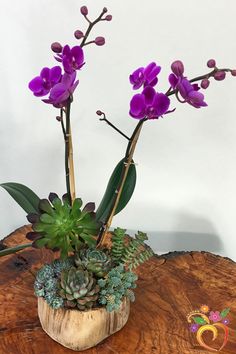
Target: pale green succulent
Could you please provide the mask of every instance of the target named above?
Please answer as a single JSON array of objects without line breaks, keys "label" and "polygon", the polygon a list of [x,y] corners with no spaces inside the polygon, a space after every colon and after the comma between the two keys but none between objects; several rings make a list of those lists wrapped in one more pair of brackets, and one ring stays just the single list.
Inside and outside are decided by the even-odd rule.
[{"label": "pale green succulent", "polygon": [[59,294],[65,301],[65,306],[70,307],[76,307],[81,310],[83,310],[94,307],[96,303],[98,298],[98,294],[100,289],[97,283],[97,281],[93,276],[93,274],[81,268],[72,267],[68,270],[62,272],[60,285],[61,287]]}]

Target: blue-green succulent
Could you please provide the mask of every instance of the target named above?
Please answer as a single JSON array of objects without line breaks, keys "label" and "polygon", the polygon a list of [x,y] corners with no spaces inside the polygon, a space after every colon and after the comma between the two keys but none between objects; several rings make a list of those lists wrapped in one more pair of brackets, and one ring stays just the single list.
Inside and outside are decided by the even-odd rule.
[{"label": "blue-green succulent", "polygon": [[99,279],[98,284],[100,287],[99,299],[98,300],[100,304],[105,306],[108,312],[110,312],[114,310],[118,310],[122,302],[124,296],[126,296],[132,301],[136,300],[132,289],[136,288],[135,282],[138,278],[137,275],[130,271],[126,271],[124,265],[120,264],[120,265],[112,269],[107,275],[104,279]]},{"label": "blue-green succulent", "polygon": [[98,277],[103,277],[111,270],[112,264],[112,260],[108,249],[82,249],[82,250],[78,252],[75,256],[75,262],[78,267],[80,266],[96,275]]}]

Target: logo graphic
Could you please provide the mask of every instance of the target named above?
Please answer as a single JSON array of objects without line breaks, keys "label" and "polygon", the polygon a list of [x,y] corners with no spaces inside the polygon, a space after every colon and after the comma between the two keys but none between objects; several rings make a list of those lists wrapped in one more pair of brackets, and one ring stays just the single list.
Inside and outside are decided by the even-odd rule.
[{"label": "logo graphic", "polygon": [[[230,311],[230,308],[227,308],[220,312],[218,311],[210,311],[210,308],[206,305],[202,305],[200,309],[193,311],[187,315],[187,320],[190,325],[190,330],[192,333],[196,333],[196,337],[199,344],[206,349],[210,351],[216,351],[214,352],[220,351],[224,348],[227,343],[229,330],[228,325],[230,321],[227,317]],[[223,343],[219,349],[216,349],[206,344],[203,338],[203,333],[207,331],[212,332],[213,336],[212,340],[214,341],[218,336],[218,329],[222,329],[224,332],[224,338]]]}]

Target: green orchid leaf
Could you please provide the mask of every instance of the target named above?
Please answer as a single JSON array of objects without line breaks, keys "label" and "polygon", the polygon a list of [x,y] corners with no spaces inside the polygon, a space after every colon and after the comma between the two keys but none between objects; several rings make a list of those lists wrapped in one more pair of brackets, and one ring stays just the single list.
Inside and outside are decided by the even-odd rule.
[{"label": "green orchid leaf", "polygon": [[[109,215],[116,195],[115,191],[119,188],[125,166],[124,165],[125,159],[123,158],[117,165],[114,170],[111,176],[106,189],[105,193],[101,202],[96,212],[96,219],[99,221],[105,221]],[[134,164],[131,164],[129,169],[125,183],[121,195],[115,214],[118,214],[121,210],[125,208],[129,201],[132,196],[136,183],[136,168]]]},{"label": "green orchid leaf", "polygon": [[225,318],[228,314],[230,312],[230,308],[227,308],[223,310],[220,314],[221,318]]},{"label": "green orchid leaf", "polygon": [[194,320],[196,324],[203,325],[207,323],[202,317],[193,317]]},{"label": "green orchid leaf", "polygon": [[40,200],[40,199],[32,190],[27,187],[23,185],[18,183],[11,182],[9,183],[4,183],[0,184],[0,186],[6,190],[11,196],[24,210],[27,214],[32,213],[37,213],[39,212],[39,208],[38,208]]}]

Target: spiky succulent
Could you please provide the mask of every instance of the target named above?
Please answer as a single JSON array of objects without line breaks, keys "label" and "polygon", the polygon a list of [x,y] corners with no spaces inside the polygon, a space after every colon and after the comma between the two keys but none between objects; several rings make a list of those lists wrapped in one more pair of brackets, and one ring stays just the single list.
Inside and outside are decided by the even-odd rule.
[{"label": "spiky succulent", "polygon": [[119,265],[111,270],[108,274],[105,279],[98,279],[98,283],[101,289],[99,295],[99,303],[105,306],[108,312],[110,312],[114,310],[118,310],[122,302],[123,297],[126,296],[132,301],[136,300],[135,299],[132,289],[136,287],[135,281],[138,279],[137,275],[130,271],[126,271],[124,265]]},{"label": "spiky succulent", "polygon": [[78,267],[81,266],[89,271],[93,273],[98,277],[103,277],[108,273],[112,266],[112,260],[108,249],[81,249],[75,256],[75,262]]},{"label": "spiky succulent", "polygon": [[66,258],[69,252],[73,252],[77,250],[86,243],[90,247],[95,245],[96,241],[93,235],[96,235],[100,225],[95,220],[95,215],[94,211],[95,207],[94,203],[88,203],[83,210],[81,209],[82,205],[82,200],[78,198],[74,201],[72,207],[69,202],[65,194],[61,200],[54,192],[49,195],[49,200],[43,199],[40,201],[39,206],[40,214],[29,214],[28,219],[33,225],[33,232],[27,234],[27,238],[34,241],[34,245],[37,247],[41,247],[45,246],[52,249],[59,249],[61,252],[61,257]]},{"label": "spiky succulent", "polygon": [[117,264],[125,264],[129,269],[133,269],[142,263],[150,258],[154,254],[152,250],[149,246],[144,243],[148,239],[147,234],[139,231],[135,236],[135,238],[128,236],[125,239],[125,235],[126,229],[117,228],[113,231],[112,240],[112,245],[111,252],[113,260]]},{"label": "spiky succulent", "polygon": [[60,285],[61,287],[59,294],[65,301],[65,307],[76,307],[80,310],[83,310],[94,307],[96,303],[98,298],[98,294],[100,289],[99,284],[98,286],[97,281],[93,276],[93,274],[88,271],[81,268],[72,267],[68,270],[62,272]]},{"label": "spiky succulent", "polygon": [[34,286],[35,295],[39,297],[43,297],[50,306],[55,309],[63,307],[65,301],[58,295],[58,291],[60,287],[60,276],[62,271],[71,268],[72,265],[74,265],[74,257],[70,257],[65,260],[55,260],[50,264],[46,264],[40,269],[36,275]]}]

